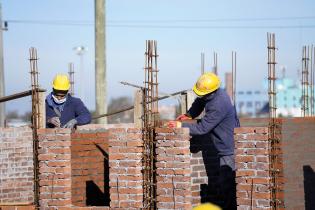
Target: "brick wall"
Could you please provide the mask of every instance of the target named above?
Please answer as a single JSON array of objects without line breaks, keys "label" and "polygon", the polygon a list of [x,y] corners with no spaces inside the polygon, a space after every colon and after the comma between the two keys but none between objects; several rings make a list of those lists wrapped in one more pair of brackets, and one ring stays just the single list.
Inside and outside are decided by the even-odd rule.
[{"label": "brick wall", "polygon": [[109,206],[109,177],[108,154],[108,132],[104,130],[80,130],[71,135],[71,154],[72,184],[72,204],[76,206]]},{"label": "brick wall", "polygon": [[241,127],[235,129],[235,143],[236,165],[237,201],[238,209],[242,209],[246,210],[253,209],[270,209],[270,187],[269,164],[268,135],[268,127]]},{"label": "brick wall", "polygon": [[188,129],[178,129],[156,128],[157,150],[156,149],[157,182],[157,205],[158,209],[191,209],[191,180],[190,157],[190,145],[189,138],[190,140]]},{"label": "brick wall", "polygon": [[31,205],[22,205],[6,206],[1,206],[0,204],[0,209],[3,210],[35,210],[35,206]]},{"label": "brick wall", "polygon": [[141,129],[129,128],[128,129],[124,128],[109,129],[109,151],[110,181],[110,208],[133,209],[138,209],[143,207],[143,178],[141,170],[142,170],[142,161],[143,143]]},{"label": "brick wall", "polygon": [[27,127],[21,127],[19,128],[0,128],[0,203],[13,203],[17,202],[24,203],[33,203],[33,146],[32,130]]},{"label": "brick wall", "polygon": [[282,123],[282,138],[283,146],[282,144],[284,175],[285,180],[284,189],[284,197],[286,209],[305,209],[307,210],[314,209],[315,203],[315,117],[311,118],[302,118],[284,119]]},{"label": "brick wall", "polygon": [[213,143],[207,135],[202,136],[196,136],[191,139],[190,142],[191,162],[190,163],[192,171],[192,188],[191,186],[192,194],[192,204],[195,206],[201,203],[210,202],[219,204],[220,200],[218,196],[218,184],[217,184],[219,169],[219,160],[216,149],[214,147]]},{"label": "brick wall", "polygon": [[56,209],[60,207],[71,207],[71,152],[70,148],[71,144],[71,138],[70,129],[41,129],[38,131],[39,143],[39,168],[40,176],[39,174],[40,196],[40,206],[45,207],[50,207]]}]

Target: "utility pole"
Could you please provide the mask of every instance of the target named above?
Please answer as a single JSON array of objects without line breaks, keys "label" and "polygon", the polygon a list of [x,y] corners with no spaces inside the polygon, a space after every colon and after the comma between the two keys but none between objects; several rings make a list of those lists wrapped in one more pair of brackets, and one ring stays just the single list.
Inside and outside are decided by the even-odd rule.
[{"label": "utility pole", "polygon": [[[0,97],[6,96],[5,95],[5,84],[4,71],[4,67],[3,50],[3,33],[2,35],[3,30],[7,30],[7,26],[5,22],[5,28],[2,27],[2,6],[0,3]],[[0,103],[0,127],[4,127],[5,123],[5,105],[4,103]]]},{"label": "utility pole", "polygon": [[[106,41],[105,28],[106,30],[105,23],[106,23],[105,16],[105,0],[95,0],[95,87],[96,115],[100,115],[106,113],[107,113],[107,105],[106,100],[107,96],[106,79],[106,44],[105,39]],[[96,123],[103,124],[107,124],[107,118],[99,118]]]}]

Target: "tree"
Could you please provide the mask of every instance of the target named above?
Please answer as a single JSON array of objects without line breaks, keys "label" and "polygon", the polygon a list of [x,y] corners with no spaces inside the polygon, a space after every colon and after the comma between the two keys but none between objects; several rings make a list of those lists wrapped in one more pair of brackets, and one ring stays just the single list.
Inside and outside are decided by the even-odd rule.
[{"label": "tree", "polygon": [[[111,100],[108,107],[108,113],[110,113],[124,109],[133,105],[132,99],[129,97],[123,96],[121,97],[115,98],[111,99]],[[120,113],[114,115],[108,116],[108,122],[109,124],[122,123],[132,123],[133,121],[133,110],[129,110],[131,111],[127,111]]]},{"label": "tree", "polygon": [[21,117],[23,120],[23,121],[27,121],[25,122],[30,121],[31,121],[32,117],[32,112],[30,111],[25,112]]},{"label": "tree", "polygon": [[10,111],[6,114],[6,118],[7,120],[11,119],[15,119],[19,118],[19,115],[17,110],[13,110],[15,111]]}]

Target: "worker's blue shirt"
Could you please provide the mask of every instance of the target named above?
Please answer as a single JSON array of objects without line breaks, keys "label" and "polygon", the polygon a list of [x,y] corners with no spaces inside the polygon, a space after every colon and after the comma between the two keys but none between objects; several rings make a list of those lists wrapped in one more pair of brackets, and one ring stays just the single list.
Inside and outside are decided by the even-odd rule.
[{"label": "worker's blue shirt", "polygon": [[219,89],[212,93],[200,98],[196,98],[191,107],[188,111],[187,114],[194,118],[199,116],[203,110],[205,110],[205,114],[203,118],[195,124],[191,123],[182,123],[182,127],[188,127],[190,130],[190,135],[193,136],[199,135],[203,135],[207,134],[213,142],[220,156],[230,155],[234,155],[234,128],[238,126],[238,120],[235,109],[231,102],[231,100],[227,93],[223,89]]},{"label": "worker's blue shirt", "polygon": [[[67,98],[65,102],[63,104],[59,104],[55,103],[52,97],[52,93],[47,96],[45,101],[46,103],[46,122],[48,121],[47,120],[53,117],[60,117],[61,127],[71,120],[76,118],[77,122],[77,125],[82,125],[87,124],[91,122],[91,114],[83,103],[79,98],[73,97],[69,94],[67,94]],[[54,108],[58,110],[62,116],[58,116],[58,115],[54,109]],[[46,127],[52,127],[52,125],[46,123]]]}]

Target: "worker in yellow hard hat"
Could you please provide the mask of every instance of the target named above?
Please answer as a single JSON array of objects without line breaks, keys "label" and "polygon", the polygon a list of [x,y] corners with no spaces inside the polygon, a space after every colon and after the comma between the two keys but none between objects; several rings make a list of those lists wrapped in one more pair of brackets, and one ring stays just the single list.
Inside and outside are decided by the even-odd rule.
[{"label": "worker in yellow hard hat", "polygon": [[[226,91],[220,88],[221,83],[219,78],[215,73],[208,72],[201,75],[193,87],[194,93],[198,96],[193,103],[191,107],[186,114],[181,115],[176,118],[176,121],[172,121],[168,122],[168,127],[185,127],[189,128],[191,136],[196,137],[206,135],[216,148],[220,160],[219,183],[219,191],[223,201],[223,209],[236,209],[235,198],[235,175],[234,140],[234,128],[240,125],[236,112],[235,107],[232,105],[231,100]],[[185,122],[182,120],[189,119],[193,119],[199,116],[204,110],[205,114],[197,123]]]},{"label": "worker in yellow hard hat", "polygon": [[67,75],[61,74],[57,74],[54,79],[52,85],[53,86],[52,91],[46,98],[46,126],[49,128],[55,128],[59,127],[68,128],[75,128],[76,125],[82,125],[87,124],[91,122],[91,114],[81,100],[78,98],[71,96],[68,92],[70,88],[70,82]]}]

